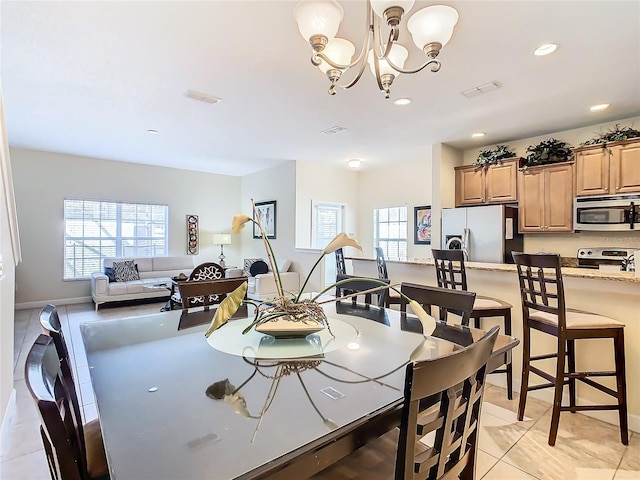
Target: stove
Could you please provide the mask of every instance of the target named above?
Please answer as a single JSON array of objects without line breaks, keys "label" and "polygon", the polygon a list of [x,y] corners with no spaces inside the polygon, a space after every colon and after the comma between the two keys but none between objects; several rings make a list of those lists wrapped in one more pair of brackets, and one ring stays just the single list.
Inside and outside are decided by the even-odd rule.
[{"label": "stove", "polygon": [[591,268],[595,269],[602,268],[614,268],[617,266],[621,271],[626,258],[634,252],[630,249],[611,247],[591,247],[589,248],[580,248],[577,253],[578,267],[583,268]]}]

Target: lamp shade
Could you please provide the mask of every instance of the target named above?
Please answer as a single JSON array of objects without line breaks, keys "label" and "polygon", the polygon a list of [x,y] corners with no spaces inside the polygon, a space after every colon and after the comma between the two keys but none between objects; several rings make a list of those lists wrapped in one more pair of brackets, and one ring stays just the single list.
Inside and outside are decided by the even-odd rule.
[{"label": "lamp shade", "polygon": [[214,233],[212,237],[213,237],[213,244],[216,245],[227,245],[231,244],[231,234],[223,233]]},{"label": "lamp shade", "polygon": [[371,0],[370,3],[372,8],[377,15],[382,18],[384,17],[384,13],[388,8],[393,7],[401,7],[406,14],[413,6],[416,0]]},{"label": "lamp shade", "polygon": [[303,38],[308,41],[315,35],[320,35],[325,37],[329,40],[334,39],[344,15],[343,7],[335,0],[303,0],[294,8],[294,17],[298,25],[299,30]]},{"label": "lamp shade", "polygon": [[[355,46],[350,41],[339,38],[335,38],[328,42],[322,53],[326,55],[335,63],[342,65],[347,65],[351,63],[351,60],[355,51]],[[323,59],[318,67],[324,74],[329,70],[335,68],[326,63]]]},{"label": "lamp shade", "polygon": [[[389,55],[389,59],[393,62],[392,63],[402,69],[408,56],[408,50],[400,44],[394,43],[391,48]],[[379,61],[380,75],[389,74],[396,76],[400,73],[393,69],[385,59],[380,59]],[[374,55],[373,49],[369,51],[368,58],[368,62],[371,70],[374,76],[376,75],[373,55]],[[386,45],[384,47],[386,50]]]},{"label": "lamp shade", "polygon": [[436,5],[427,7],[418,11],[410,17],[407,23],[407,27],[412,36],[414,42],[418,48],[422,49],[430,43],[439,42],[443,47],[449,41],[459,17],[457,11],[452,7],[441,5]]}]

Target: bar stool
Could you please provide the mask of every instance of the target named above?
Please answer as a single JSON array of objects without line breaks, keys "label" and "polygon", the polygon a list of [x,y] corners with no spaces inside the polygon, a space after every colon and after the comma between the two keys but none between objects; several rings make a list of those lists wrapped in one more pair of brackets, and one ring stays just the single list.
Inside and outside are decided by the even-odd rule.
[{"label": "bar stool", "polygon": [[[468,290],[463,250],[439,250],[433,249],[432,252],[435,263],[438,286],[444,288]],[[480,328],[480,318],[501,317],[503,320],[503,326],[504,334],[510,336],[512,332],[511,310],[513,305],[498,298],[477,295],[471,315],[475,328]],[[509,400],[513,399],[513,382],[512,355],[510,351],[504,354],[505,369],[495,370],[491,373],[506,373],[507,389],[507,396]]]},{"label": "bar stool", "polygon": [[[605,410],[617,410],[619,414],[621,440],[624,445],[628,445],[628,430],[626,392],[624,344],[624,324],[614,319],[592,313],[566,308],[560,256],[556,254],[527,254],[514,252],[513,257],[517,265],[523,315],[523,358],[522,381],[518,411],[518,420],[523,420],[527,391],[553,387],[555,390],[549,438],[548,444],[554,446],[556,442],[560,413],[564,411]],[[576,370],[575,351],[575,339],[611,338],[614,343],[615,371],[582,372]],[[617,404],[576,406],[576,379],[617,399]],[[530,356],[530,335],[531,329],[555,336],[557,340],[557,353]],[[531,362],[551,358],[557,359],[555,376],[533,366]],[[605,377],[616,376],[616,391],[587,377]],[[533,386],[528,386],[530,372],[543,378],[549,382]],[[562,397],[564,385],[569,385],[569,406],[562,406]],[[565,361],[568,365],[565,373]]]}]

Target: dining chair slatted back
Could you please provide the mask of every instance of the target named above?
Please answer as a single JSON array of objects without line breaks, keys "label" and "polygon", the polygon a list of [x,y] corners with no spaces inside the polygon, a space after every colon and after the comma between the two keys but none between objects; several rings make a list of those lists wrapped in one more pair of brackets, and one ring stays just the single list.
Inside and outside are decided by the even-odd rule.
[{"label": "dining chair slatted back", "polygon": [[439,250],[433,249],[432,252],[435,264],[437,281],[438,286],[446,288],[455,289],[467,290],[467,282],[465,265],[464,260],[464,254],[462,250]]},{"label": "dining chair slatted back", "polygon": [[342,248],[339,248],[335,250],[336,269],[336,274],[339,275],[346,275],[346,266],[344,257],[344,253]]},{"label": "dining chair slatted back", "polygon": [[[105,456],[101,436],[85,437],[85,430],[81,418],[71,404],[69,392],[60,367],[60,363],[54,341],[51,337],[41,334],[34,343],[28,354],[25,365],[25,381],[34,400],[41,418],[41,435],[51,475],[53,480],[85,480],[99,478],[108,478]],[[95,455],[93,458],[87,455],[87,448]]]},{"label": "dining chair slatted back", "polygon": [[[435,262],[437,286],[451,289],[468,291],[464,252],[458,249],[446,250],[433,249],[432,254]],[[481,318],[497,317],[502,319],[504,334],[512,335],[512,328],[511,311],[513,307],[510,303],[498,298],[479,295],[476,297],[471,315],[475,328],[481,328]],[[513,397],[513,377],[512,354],[509,350],[504,357],[504,368],[496,370],[490,373],[505,373],[507,396],[510,401]]]},{"label": "dining chair slatted back", "polygon": [[[618,410],[621,442],[628,445],[628,429],[626,387],[626,372],[624,348],[624,324],[610,317],[589,312],[567,308],[561,268],[561,257],[557,254],[528,254],[513,252],[513,257],[516,261],[523,317],[523,362],[521,388],[517,419],[523,420],[528,391],[550,388],[555,389],[548,444],[553,446],[556,442],[561,412],[567,411],[574,412],[588,410]],[[613,339],[615,371],[577,371],[575,358],[576,340],[594,338]],[[615,398],[615,404],[578,405],[576,399],[576,385],[578,381]],[[556,352],[531,355],[531,330],[536,330],[557,337]],[[531,362],[542,361],[547,362],[553,358],[557,361],[555,373],[550,373],[536,366]],[[614,377],[617,386],[613,389],[591,378]],[[546,383],[529,386],[530,373],[544,379]],[[562,405],[564,385],[569,387],[568,405]]]},{"label": "dining chair slatted back", "polygon": [[[474,302],[476,295],[474,292],[470,292],[404,282],[401,285],[401,293],[415,301],[433,315],[432,308],[437,306],[440,320],[447,321],[448,313],[450,313],[460,317],[461,324],[468,325]],[[401,297],[400,306],[400,311],[405,312],[408,302],[405,297]]]},{"label": "dining chair slatted back", "polygon": [[[381,289],[374,292],[366,292],[381,286],[374,282],[367,281],[367,277],[361,277],[350,275],[339,275],[335,278],[337,282],[345,282],[336,286],[336,298],[346,295],[354,295],[352,298],[353,303],[357,302],[358,292],[363,296],[365,305],[371,304],[374,296],[377,298],[377,306],[384,307],[387,303],[388,289]],[[372,279],[372,280],[381,281],[389,285],[389,280]]]},{"label": "dining chair slatted back", "polygon": [[48,336],[52,338],[59,359],[61,372],[68,391],[69,400],[74,410],[77,417],[81,419],[81,411],[76,388],[74,375],[71,366],[71,360],[56,307],[51,304],[47,304],[41,311],[39,317],[42,330]]},{"label": "dining chair slatted back", "polygon": [[[376,254],[376,261],[378,273],[378,279],[383,280],[390,281],[388,273],[387,265],[383,250],[380,246],[375,248]],[[391,304],[401,304],[400,296],[392,290],[387,290],[386,302],[385,307],[390,307]]]},{"label": "dining chair slatted back", "polygon": [[[499,331],[499,327],[494,327],[477,342],[468,347],[441,358],[410,363],[407,367],[405,381],[405,395],[396,462],[396,479],[415,479],[414,472],[420,478],[436,479],[453,478],[473,478],[478,439],[480,414],[485,383],[487,364]],[[431,432],[436,432],[433,447],[426,447],[421,440]]]},{"label": "dining chair slatted back", "polygon": [[202,306],[208,309],[209,306],[221,303],[229,292],[231,293],[243,283],[248,282],[246,277],[233,278],[216,280],[192,281],[181,282],[178,286],[182,302],[182,309],[184,310],[195,307]]},{"label": "dining chair slatted back", "polygon": [[468,479],[474,478],[482,402],[488,363],[499,331],[497,326],[486,333],[477,341],[446,356],[409,363],[406,368],[404,395],[400,427],[374,440],[312,477],[312,480],[387,480],[391,478],[403,480],[427,479],[431,480]]}]

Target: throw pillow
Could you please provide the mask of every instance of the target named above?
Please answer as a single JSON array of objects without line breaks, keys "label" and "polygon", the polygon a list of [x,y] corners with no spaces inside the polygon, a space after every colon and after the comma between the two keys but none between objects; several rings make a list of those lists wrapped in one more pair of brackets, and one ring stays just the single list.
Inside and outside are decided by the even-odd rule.
[{"label": "throw pillow", "polygon": [[262,261],[262,258],[247,258],[249,259],[244,259],[243,276],[248,277],[251,275],[250,270],[251,265],[255,262],[258,261]]},{"label": "throw pillow", "polygon": [[113,269],[115,278],[117,282],[123,282],[135,280],[140,280],[139,274],[135,264],[133,260],[126,261],[118,262],[113,262]]},{"label": "throw pillow", "polygon": [[115,274],[113,268],[111,267],[105,267],[104,270],[104,274],[108,277],[109,281],[109,283],[116,282]]},{"label": "throw pillow", "polygon": [[253,278],[257,275],[261,274],[268,273],[269,269],[267,263],[261,260],[256,260],[258,261],[253,262],[250,268],[250,273]]}]

